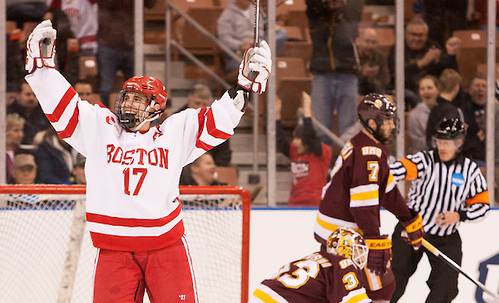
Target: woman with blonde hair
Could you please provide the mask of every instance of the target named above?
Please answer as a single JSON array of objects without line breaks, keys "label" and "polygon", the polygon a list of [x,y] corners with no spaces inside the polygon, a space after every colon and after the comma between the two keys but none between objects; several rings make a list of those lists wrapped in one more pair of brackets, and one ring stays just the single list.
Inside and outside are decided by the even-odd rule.
[{"label": "woman with blonde hair", "polygon": [[414,153],[420,151],[428,149],[426,138],[426,129],[429,115],[431,110],[437,103],[437,98],[439,94],[438,80],[435,76],[427,75],[420,79],[419,84],[419,95],[422,101],[415,106],[410,112],[408,118],[409,135],[412,143],[411,151]]}]

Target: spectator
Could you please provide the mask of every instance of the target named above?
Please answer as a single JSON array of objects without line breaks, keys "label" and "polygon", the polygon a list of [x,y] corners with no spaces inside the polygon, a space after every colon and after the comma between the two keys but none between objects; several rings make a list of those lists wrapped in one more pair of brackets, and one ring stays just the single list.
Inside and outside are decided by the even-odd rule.
[{"label": "spectator", "polygon": [[438,87],[438,80],[434,76],[428,75],[422,78],[419,82],[419,95],[422,101],[413,109],[409,112],[408,121],[409,135],[411,139],[412,147],[411,149],[413,153],[428,149],[428,147],[426,140],[426,128],[428,123],[428,119],[431,109],[436,105],[439,92]]},{"label": "spectator", "polygon": [[86,179],[84,167],[85,167],[86,158],[82,155],[79,152],[76,157],[76,159],[74,163],[72,172],[71,183],[74,184],[86,185]]},{"label": "spectator", "polygon": [[92,104],[96,104],[100,102],[100,100],[98,96],[93,94],[93,90],[92,86],[89,82],[79,80],[74,86],[75,91],[76,91],[82,100],[85,100]]},{"label": "spectator", "polygon": [[46,20],[51,20],[54,28],[58,31],[58,38],[56,41],[57,54],[56,55],[56,67],[72,85],[77,82],[79,75],[79,59],[80,57],[78,40],[75,37],[71,29],[70,22],[67,15],[60,9],[56,8],[51,8],[45,13],[44,18]]},{"label": "spectator", "polygon": [[[475,8],[474,15],[474,19],[476,19],[478,24],[477,25],[480,30],[487,30],[487,1],[485,0],[474,0]],[[499,9],[498,11],[499,6],[496,6],[496,31],[499,31]],[[498,2],[496,5],[499,4]]]},{"label": "spectator", "polygon": [[94,56],[97,51],[98,12],[97,0],[78,0],[66,1],[50,0],[50,8],[58,8],[65,12],[69,19],[71,25],[71,29],[78,41],[80,46],[82,56]]},{"label": "spectator", "polygon": [[[241,56],[247,48],[254,45],[254,24],[255,20],[254,13],[255,8],[251,1],[247,0],[233,0],[228,2],[226,9],[222,13],[217,21],[217,36],[225,45],[237,54]],[[288,37],[287,31],[283,28],[276,28],[276,56],[281,51]],[[225,72],[229,74],[237,72],[240,62],[227,55],[224,57]],[[261,10],[260,12],[259,35],[260,42],[266,35],[266,14]]]},{"label": "spectator", "polygon": [[70,179],[73,163],[72,149],[70,145],[60,138],[56,131],[51,127],[41,133],[42,140],[38,146],[35,154],[38,165],[38,169],[39,183],[48,184],[71,184]]},{"label": "spectator", "polygon": [[387,62],[387,57],[378,47],[379,42],[376,31],[372,28],[365,28],[360,31],[357,41],[357,45],[359,54],[361,69],[359,76],[359,95],[365,95],[369,93],[385,93],[390,81],[390,74]]},{"label": "spectator", "polygon": [[24,135],[24,130],[25,120],[16,113],[12,113],[7,115],[6,120],[6,156],[7,180],[11,179],[11,175],[13,164],[14,158],[21,143]]},{"label": "spectator", "polygon": [[312,124],[312,101],[310,97],[306,92],[302,92],[302,106],[304,113],[304,118],[296,127],[293,133],[293,139],[291,143],[286,140],[285,134],[280,120],[282,103],[279,97],[276,98],[276,126],[277,146],[280,151],[291,160],[292,183],[290,196],[288,202],[288,206],[318,206],[321,199],[322,189],[326,183],[328,170],[332,154],[330,147],[320,141]]},{"label": "spectator", "polygon": [[467,126],[466,139],[463,148],[463,155],[471,159],[478,164],[479,167],[485,167],[485,137],[486,133],[485,128],[485,110],[487,99],[487,82],[484,74],[478,73],[473,76],[469,86],[468,93],[461,104],[457,103],[454,104],[462,110],[464,117],[464,121]]},{"label": "spectator", "polygon": [[6,16],[7,20],[14,21],[16,22],[18,28],[22,29],[25,22],[38,22],[42,20],[44,14],[48,8],[45,0],[7,0],[6,3],[1,5],[6,5]]},{"label": "spectator", "polygon": [[[110,107],[110,95],[113,90],[115,77],[118,70],[122,71],[126,80],[134,76],[134,0],[96,0],[98,7],[98,23],[99,27],[98,34],[98,46],[97,55],[98,71],[99,93],[102,103],[106,106]],[[150,8],[154,6],[157,0],[144,0],[144,6]]]},{"label": "spectator", "polygon": [[213,100],[212,92],[210,88],[203,84],[198,83],[193,86],[189,91],[187,97],[187,103],[176,112],[179,112],[188,108],[198,109],[198,108],[210,106]]},{"label": "spectator", "polygon": [[48,119],[42,111],[37,99],[31,88],[25,80],[24,78],[19,86],[19,92],[15,101],[7,106],[7,113],[16,113],[25,119],[24,136],[22,143],[25,144],[33,144],[33,139],[37,132],[47,129],[50,125]]},{"label": "spectator", "polygon": [[12,169],[12,173],[11,177],[8,182],[10,184],[36,184],[37,174],[37,166],[35,158],[32,154],[26,153],[19,153],[14,158]]},{"label": "spectator", "polygon": [[7,93],[17,92],[19,88],[18,86],[21,82],[26,74],[23,65],[24,65],[23,52],[21,48],[20,42],[21,36],[21,30],[17,28],[8,33],[7,34],[7,43],[6,48],[8,61],[7,59],[5,63],[6,65],[6,74],[7,78],[6,87]]},{"label": "spectator", "polygon": [[197,158],[196,160],[183,170],[182,175],[180,186],[181,185],[208,186],[227,185],[226,183],[222,183],[218,182],[216,174],[216,166],[212,156],[208,153],[206,153]]},{"label": "spectator", "polygon": [[[417,95],[419,79],[426,75],[432,75],[438,78],[441,72],[446,68],[458,69],[456,54],[460,47],[461,40],[456,37],[449,38],[446,43],[446,53],[442,50],[440,45],[435,41],[428,38],[428,26],[422,19],[413,19],[406,25],[405,40],[405,86],[406,90],[405,95],[405,101],[407,109],[413,108],[421,101]],[[392,79],[391,82],[393,86],[395,79],[395,46],[393,46],[390,51],[388,62]]]},{"label": "spectator", "polygon": [[427,147],[432,147],[432,142],[433,132],[438,123],[444,119],[458,118],[462,121],[464,121],[462,111],[452,104],[453,101],[459,93],[460,89],[461,77],[459,73],[452,69],[445,69],[440,76],[439,81],[439,89],[440,93],[436,100],[436,105],[430,110],[426,130]]},{"label": "spectator", "polygon": [[445,42],[446,37],[452,36],[453,31],[466,29],[467,25],[467,18],[468,0],[454,0],[450,1],[446,0],[423,0],[425,9],[424,14],[424,18],[429,27],[429,38],[436,41],[441,45]]},{"label": "spectator", "polygon": [[[362,16],[363,0],[334,0],[330,1],[312,0],[307,0],[307,14],[309,21],[310,34],[313,46],[313,51],[310,63],[310,70],[313,75],[311,95],[315,116],[318,121],[327,127],[331,127],[333,114],[336,109],[339,122],[339,129],[340,135],[356,122],[357,118],[358,80],[356,75],[360,70],[355,57],[353,42],[358,34],[358,24]],[[322,137],[323,142],[330,143],[328,138]]]},{"label": "spectator", "polygon": [[[195,84],[188,93],[187,99],[187,103],[176,112],[179,112],[188,108],[197,109],[210,106],[213,100],[212,92],[210,88],[203,84]],[[230,148],[230,138],[221,144],[214,147],[208,151],[212,156],[217,166],[229,166],[230,164],[232,152]]]}]

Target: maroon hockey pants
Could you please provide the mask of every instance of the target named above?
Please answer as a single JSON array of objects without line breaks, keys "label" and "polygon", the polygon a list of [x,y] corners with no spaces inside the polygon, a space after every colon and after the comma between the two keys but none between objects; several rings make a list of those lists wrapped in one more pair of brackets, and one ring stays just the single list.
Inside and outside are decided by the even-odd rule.
[{"label": "maroon hockey pants", "polygon": [[151,303],[175,302],[188,303],[198,302],[197,293],[191,259],[186,242],[183,238],[177,242],[160,250],[133,252],[116,251],[100,249],[96,258],[94,276],[94,297],[93,302],[97,303],[128,302],[143,302],[144,293],[146,289]]}]

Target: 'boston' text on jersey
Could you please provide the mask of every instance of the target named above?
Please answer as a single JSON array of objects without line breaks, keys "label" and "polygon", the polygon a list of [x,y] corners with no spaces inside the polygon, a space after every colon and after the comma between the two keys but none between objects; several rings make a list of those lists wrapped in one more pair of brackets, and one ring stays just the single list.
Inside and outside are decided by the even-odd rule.
[{"label": "'boston' text on jersey", "polygon": [[[151,150],[147,150],[140,148],[124,151],[121,147],[117,147],[112,144],[107,144],[107,163],[113,162],[114,163],[119,163],[122,165],[132,165],[137,158],[137,165],[144,165],[146,160],[148,165],[154,166],[158,166],[163,168],[168,169],[168,149],[160,148],[155,148]],[[139,155],[134,157],[135,154]]]}]

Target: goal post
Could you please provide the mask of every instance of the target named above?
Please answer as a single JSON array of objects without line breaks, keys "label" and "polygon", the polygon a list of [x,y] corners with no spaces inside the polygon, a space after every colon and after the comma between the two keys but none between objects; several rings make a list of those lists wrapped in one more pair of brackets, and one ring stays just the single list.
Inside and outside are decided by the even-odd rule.
[{"label": "goal post", "polygon": [[[91,302],[92,292],[92,275],[96,250],[92,245],[85,219],[85,186],[51,185],[0,185],[0,289],[6,302]],[[184,217],[185,233],[193,263],[200,302],[247,302],[248,298],[250,197],[247,191],[240,187],[222,186],[205,187],[195,186],[180,186],[180,195]]]}]

